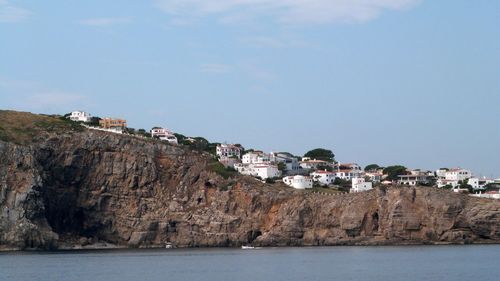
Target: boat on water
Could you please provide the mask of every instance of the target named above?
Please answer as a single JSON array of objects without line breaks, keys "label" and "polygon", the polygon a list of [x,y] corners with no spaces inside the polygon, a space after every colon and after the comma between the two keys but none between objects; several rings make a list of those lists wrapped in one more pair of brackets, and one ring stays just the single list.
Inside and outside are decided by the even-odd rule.
[{"label": "boat on water", "polygon": [[240,249],[255,249],[255,247],[246,245],[244,245],[240,247],[242,248]]},{"label": "boat on water", "polygon": [[173,247],[172,243],[166,243],[165,248],[168,249],[172,249]]}]

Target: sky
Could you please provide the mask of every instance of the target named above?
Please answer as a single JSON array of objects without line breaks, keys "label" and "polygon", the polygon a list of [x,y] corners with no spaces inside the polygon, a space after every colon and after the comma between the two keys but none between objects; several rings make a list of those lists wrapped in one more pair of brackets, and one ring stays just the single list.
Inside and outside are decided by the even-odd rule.
[{"label": "sky", "polygon": [[34,112],[63,114],[75,110],[85,110],[97,116],[126,118],[130,127],[148,129],[154,126],[163,126],[188,136],[202,136],[213,142],[242,143],[245,147],[273,151],[287,151],[299,155],[318,147],[331,149],[340,162],[356,162],[362,165],[376,163],[382,166],[401,164],[410,168],[435,169],[442,167],[461,167],[471,169],[477,176],[500,177],[500,0],[486,0],[180,0],[104,1],[100,0],[26,1],[0,0],[0,108]]}]

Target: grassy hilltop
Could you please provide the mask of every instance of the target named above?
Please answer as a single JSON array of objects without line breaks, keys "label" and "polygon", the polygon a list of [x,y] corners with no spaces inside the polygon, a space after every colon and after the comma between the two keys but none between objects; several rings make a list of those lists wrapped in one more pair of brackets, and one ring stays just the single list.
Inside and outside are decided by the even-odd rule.
[{"label": "grassy hilltop", "polygon": [[84,127],[77,123],[59,116],[49,116],[33,114],[28,112],[20,112],[8,110],[0,110],[0,140],[20,144],[27,144],[33,142],[38,138],[48,134],[73,132],[78,131],[83,131]]}]

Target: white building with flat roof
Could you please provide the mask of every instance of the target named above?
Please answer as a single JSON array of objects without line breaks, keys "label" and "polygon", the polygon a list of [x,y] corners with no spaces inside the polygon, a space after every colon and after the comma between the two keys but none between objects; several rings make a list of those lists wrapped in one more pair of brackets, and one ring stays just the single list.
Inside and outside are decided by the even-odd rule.
[{"label": "white building with flat roof", "polygon": [[161,128],[155,127],[150,131],[151,135],[151,137],[160,139],[160,140],[169,142],[170,143],[174,144],[178,144],[178,142],[177,138],[174,134],[173,132],[166,128]]},{"label": "white building with flat roof", "polygon": [[371,182],[366,182],[364,178],[352,178],[352,186],[350,190],[350,193],[360,192],[367,191],[373,189],[372,184]]},{"label": "white building with flat roof", "polygon": [[281,173],[276,165],[264,164],[254,164],[252,168],[253,172],[254,175],[261,178],[261,179],[274,178],[278,177],[282,174]]},{"label": "white building with flat roof", "polygon": [[220,159],[231,158],[231,157],[240,159],[243,149],[241,146],[232,144],[218,144],[216,148],[216,154],[219,158]]},{"label": "white building with flat roof", "polygon": [[336,177],[337,177],[344,180],[350,180],[354,178],[361,177],[362,175],[362,171],[356,170],[338,170],[336,173]]},{"label": "white building with flat roof", "polygon": [[283,182],[288,185],[291,186],[296,189],[308,189],[313,187],[313,181],[311,177],[299,175],[294,175],[296,176],[288,176],[283,178]]},{"label": "white building with flat roof", "polygon": [[73,121],[80,122],[90,122],[92,117],[91,114],[84,111],[72,111],[68,118]]},{"label": "white building with flat roof", "polygon": [[333,172],[325,170],[319,170],[310,174],[310,175],[313,180],[313,181],[317,182],[321,185],[325,186],[333,184],[335,180],[336,176],[336,172]]},{"label": "white building with flat roof", "polygon": [[452,169],[448,170],[450,171],[445,172],[445,179],[447,180],[458,181],[465,180],[471,177],[472,177],[472,172],[469,170],[464,169],[460,168],[456,168]]},{"label": "white building with flat roof", "polygon": [[382,181],[383,173],[375,172],[366,172],[365,175],[365,177],[370,178],[368,179],[372,182],[380,182]]},{"label": "white building with flat roof", "polygon": [[246,153],[240,158],[242,159],[242,163],[247,164],[267,163],[269,163],[271,162],[270,155],[265,153],[261,151],[254,151]]},{"label": "white building with flat roof", "polygon": [[456,168],[445,171],[443,172],[445,173],[441,173],[441,177],[438,177],[438,179],[436,183],[439,188],[449,185],[453,187],[454,188],[458,186],[460,181],[464,181],[472,177],[472,172],[469,170],[464,169],[460,168]]},{"label": "white building with flat roof", "polygon": [[420,185],[425,185],[429,183],[430,179],[430,177],[424,173],[422,174],[398,175],[398,184],[403,185],[415,186]]},{"label": "white building with flat roof", "polygon": [[330,163],[326,161],[313,159],[307,159],[309,160],[304,160],[299,162],[299,164],[302,169],[315,170],[322,166],[326,166],[331,164]]},{"label": "white building with flat roof", "polygon": [[298,159],[289,153],[285,152],[271,152],[270,154],[270,158],[271,162],[276,163],[281,163],[285,164],[287,172],[296,172],[302,169],[298,160]]},{"label": "white building with flat roof", "polygon": [[487,185],[491,183],[495,183],[495,180],[491,179],[484,178],[480,178],[472,177],[474,178],[469,178],[467,183],[472,186],[473,189],[484,189],[486,186]]},{"label": "white building with flat roof", "polygon": [[245,175],[249,175],[263,179],[271,178],[275,178],[281,176],[281,172],[276,165],[268,164],[264,164],[260,163],[254,164],[239,163],[234,165],[234,168],[240,173]]}]

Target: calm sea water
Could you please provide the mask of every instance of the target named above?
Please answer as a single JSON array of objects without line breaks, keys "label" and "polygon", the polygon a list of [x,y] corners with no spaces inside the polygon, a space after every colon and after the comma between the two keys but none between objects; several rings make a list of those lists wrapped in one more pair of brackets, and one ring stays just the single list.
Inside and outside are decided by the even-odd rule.
[{"label": "calm sea water", "polygon": [[181,281],[232,280],[252,281],[259,280],[299,280],[303,281],[312,280],[370,280],[374,281],[399,280],[424,280],[428,281],[457,280],[461,281],[500,280],[500,245],[477,245],[473,246],[417,246],[395,247],[335,247],[313,248],[270,248],[250,250],[230,249],[188,249],[91,251],[38,253],[0,253],[0,280],[18,281],[25,280],[103,281],[150,280],[177,280]]}]

